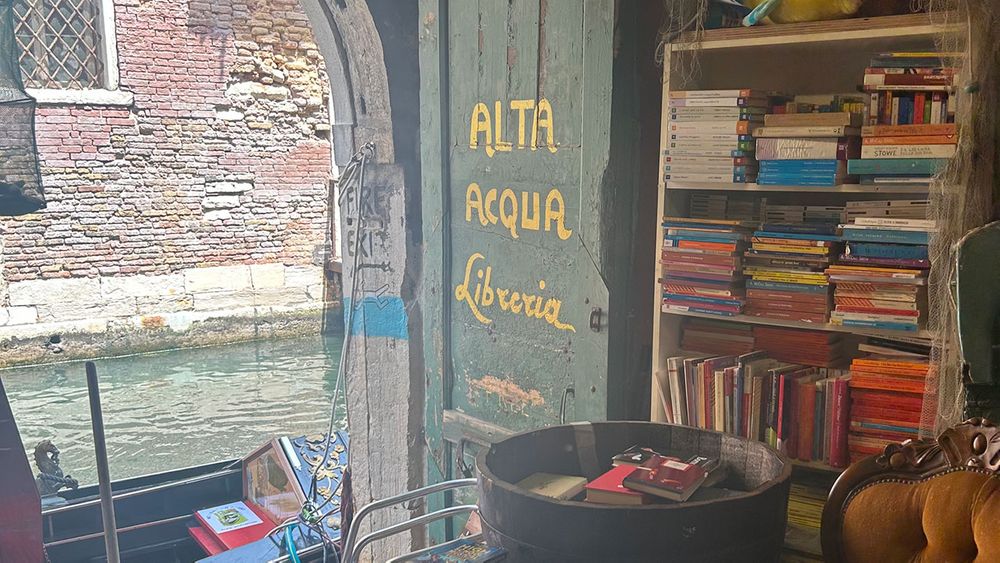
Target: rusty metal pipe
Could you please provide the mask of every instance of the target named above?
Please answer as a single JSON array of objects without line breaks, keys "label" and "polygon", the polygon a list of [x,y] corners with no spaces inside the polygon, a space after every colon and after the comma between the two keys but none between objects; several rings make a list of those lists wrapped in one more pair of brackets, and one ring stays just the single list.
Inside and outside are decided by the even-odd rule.
[{"label": "rusty metal pipe", "polygon": [[97,468],[106,553],[108,563],[120,563],[120,557],[110,475],[105,440],[104,425],[96,365],[92,362],[86,362],[86,372]]}]

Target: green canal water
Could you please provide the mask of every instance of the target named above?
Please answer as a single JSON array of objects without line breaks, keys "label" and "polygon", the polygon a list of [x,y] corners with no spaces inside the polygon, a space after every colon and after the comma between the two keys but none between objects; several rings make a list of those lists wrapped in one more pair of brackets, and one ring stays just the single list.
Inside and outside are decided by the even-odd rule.
[{"label": "green canal water", "polygon": [[[215,347],[176,350],[95,361],[99,373],[111,476],[118,479],[243,456],[273,436],[326,432],[343,337],[312,337],[254,342]],[[29,459],[36,443],[50,438],[60,450],[62,470],[86,484],[97,482],[84,365],[84,361],[0,370]],[[346,428],[346,412],[342,403],[337,410],[339,428]]]}]

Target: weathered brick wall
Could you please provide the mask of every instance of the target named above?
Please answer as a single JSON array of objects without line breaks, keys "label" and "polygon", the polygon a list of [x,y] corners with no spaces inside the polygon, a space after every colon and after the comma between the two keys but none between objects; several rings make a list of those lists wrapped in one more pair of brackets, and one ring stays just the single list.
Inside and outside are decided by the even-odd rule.
[{"label": "weathered brick wall", "polygon": [[[103,320],[142,327],[178,325],[171,316],[155,322],[142,318],[185,313],[183,326],[193,315],[265,306],[318,310],[323,280],[318,258],[329,241],[327,193],[331,170],[326,77],[306,19],[295,0],[115,0],[121,88],[135,94],[132,107],[44,106],[37,111],[37,136],[49,206],[43,213],[0,221],[0,340],[67,328],[40,324],[87,320],[96,331]],[[205,276],[235,277],[231,280],[204,281]],[[269,276],[265,282],[251,279],[250,272]]]}]

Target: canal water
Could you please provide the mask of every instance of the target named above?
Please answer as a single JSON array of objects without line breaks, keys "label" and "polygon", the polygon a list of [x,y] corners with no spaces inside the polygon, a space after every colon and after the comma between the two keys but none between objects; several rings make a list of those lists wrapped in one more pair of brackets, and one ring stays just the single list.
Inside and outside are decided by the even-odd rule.
[{"label": "canal water", "polygon": [[[216,461],[242,457],[273,436],[326,432],[343,337],[314,337],[251,342],[224,346],[176,350],[134,356],[95,360],[99,373],[111,477],[118,479]],[[97,483],[85,376],[84,361],[0,370],[33,471],[37,473],[31,453],[38,442],[50,438],[60,450],[61,468],[84,484]],[[346,429],[346,412],[342,403],[337,408],[337,427]]]}]

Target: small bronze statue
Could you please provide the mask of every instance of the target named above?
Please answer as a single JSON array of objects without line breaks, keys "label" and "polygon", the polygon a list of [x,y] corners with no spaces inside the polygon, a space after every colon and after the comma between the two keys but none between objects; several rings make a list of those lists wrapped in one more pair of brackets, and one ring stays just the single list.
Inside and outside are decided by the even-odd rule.
[{"label": "small bronze statue", "polygon": [[39,472],[35,482],[41,497],[55,496],[62,488],[77,489],[79,485],[78,481],[69,475],[65,475],[59,464],[59,450],[49,439],[41,441],[34,449],[34,459]]}]

